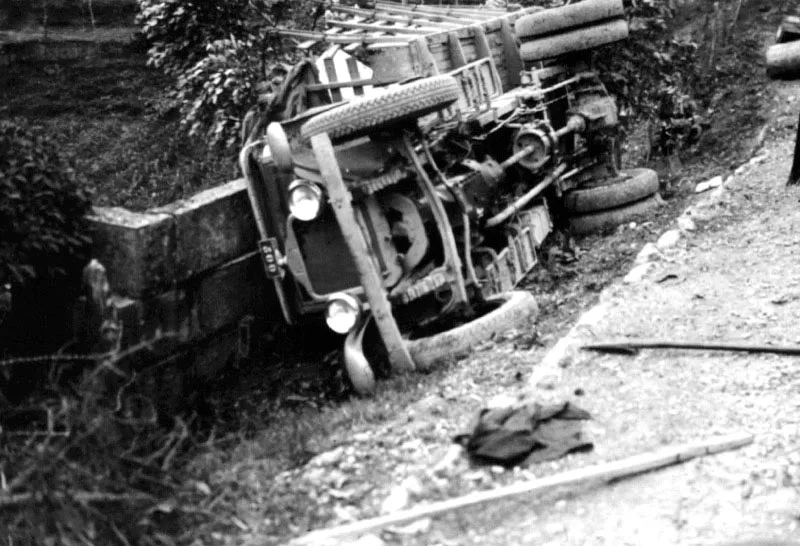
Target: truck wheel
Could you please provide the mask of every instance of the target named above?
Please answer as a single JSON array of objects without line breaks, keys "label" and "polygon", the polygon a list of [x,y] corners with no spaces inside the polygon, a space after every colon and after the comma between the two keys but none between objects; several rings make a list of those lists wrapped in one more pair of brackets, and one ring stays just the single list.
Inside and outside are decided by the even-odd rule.
[{"label": "truck wheel", "polygon": [[582,213],[602,211],[636,202],[656,193],[659,189],[658,174],[651,169],[639,168],[623,171],[620,177],[610,178],[590,183],[583,187],[567,192],[564,196],[564,209],[572,213]]},{"label": "truck wheel", "polygon": [[[520,47],[520,57],[527,62],[534,62],[557,57],[568,54],[595,48],[607,44],[628,38],[628,27],[625,19],[615,19],[592,26],[566,30],[562,33],[538,37],[523,41]],[[582,2],[575,5],[580,6]]]},{"label": "truck wheel", "polygon": [[568,219],[569,225],[574,234],[586,234],[603,230],[628,222],[638,217],[648,213],[662,205],[663,201],[658,194],[654,195],[630,204],[614,208],[572,217]]},{"label": "truck wheel", "polygon": [[538,315],[538,306],[533,295],[524,291],[511,291],[487,299],[484,314],[466,323],[433,335],[407,341],[407,345],[412,358],[418,369],[423,370],[430,369],[435,363],[467,353],[477,345],[488,340],[496,334],[526,325]]},{"label": "truck wheel", "polygon": [[515,30],[518,37],[522,40],[532,37],[547,35],[565,30],[584,26],[609,19],[621,17],[625,14],[622,0],[594,0],[560,7],[548,9],[519,18],[515,24]]},{"label": "truck wheel", "polygon": [[333,141],[347,137],[352,138],[363,135],[382,127],[409,120],[443,109],[457,100],[460,92],[460,86],[453,77],[445,75],[422,79],[359,99],[354,100],[314,117],[302,126],[301,134],[304,139],[327,132]]}]

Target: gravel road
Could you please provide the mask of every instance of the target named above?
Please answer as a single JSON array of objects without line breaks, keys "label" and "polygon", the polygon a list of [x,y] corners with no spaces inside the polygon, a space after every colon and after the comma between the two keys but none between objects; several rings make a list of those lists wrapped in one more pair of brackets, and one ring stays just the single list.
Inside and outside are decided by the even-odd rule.
[{"label": "gravel road", "polygon": [[[570,488],[540,496],[519,498],[454,513],[414,526],[363,538],[362,544],[530,545],[708,545],[731,539],[800,538],[800,451],[798,447],[800,416],[800,370],[794,357],[650,349],[635,356],[600,356],[575,350],[582,342],[632,338],[757,342],[777,344],[800,343],[800,333],[795,328],[800,317],[800,233],[797,229],[800,189],[784,187],[791,160],[796,110],[792,99],[798,88],[791,84],[777,84],[778,97],[764,147],[718,189],[698,195],[667,236],[646,247],[630,276],[603,291],[598,305],[545,358],[540,348],[521,352],[508,342],[472,356],[449,373],[438,394],[421,401],[391,423],[350,439],[351,446],[318,457],[303,469],[283,475],[286,485],[316,484],[317,494],[326,476],[339,476],[339,486],[329,486],[324,501],[332,504],[360,482],[346,467],[365,468],[373,483],[351,511],[338,505],[332,524],[463,493],[614,460],[671,445],[734,432],[751,432],[756,440],[748,447],[604,485]],[[482,395],[480,402],[493,395],[549,401],[570,399],[591,412],[595,419],[590,428],[597,449],[515,472],[467,469],[462,461],[436,468],[446,449],[446,437],[464,424],[443,419],[463,402],[467,377]],[[364,453],[375,455],[374,440],[388,438],[381,457],[363,461]],[[514,384],[513,369],[534,371],[522,385]],[[502,369],[488,363],[504,362]]]},{"label": "gravel road", "polygon": [[[775,117],[763,151],[719,190],[699,196],[680,225],[698,228],[693,231],[676,231],[661,239],[662,247],[623,282],[606,289],[586,325],[576,328],[550,362],[558,369],[538,370],[532,379],[531,394],[534,399],[572,399],[591,412],[597,420],[597,449],[590,455],[573,455],[556,467],[567,469],[608,461],[670,445],[743,430],[756,436],[752,445],[736,451],[702,459],[603,486],[567,490],[543,499],[524,499],[459,515],[459,522],[442,524],[440,537],[419,544],[648,545],[705,545],[727,540],[761,538],[799,539],[800,501],[800,368],[795,357],[650,349],[635,356],[601,356],[573,350],[580,342],[643,338],[779,344],[800,343],[797,326],[800,315],[800,233],[798,229],[800,189],[784,187],[792,157],[795,85],[777,84],[780,88]],[[537,474],[551,474],[554,465],[531,471]],[[465,533],[465,517],[473,523]],[[577,388],[586,394],[574,397]]]}]

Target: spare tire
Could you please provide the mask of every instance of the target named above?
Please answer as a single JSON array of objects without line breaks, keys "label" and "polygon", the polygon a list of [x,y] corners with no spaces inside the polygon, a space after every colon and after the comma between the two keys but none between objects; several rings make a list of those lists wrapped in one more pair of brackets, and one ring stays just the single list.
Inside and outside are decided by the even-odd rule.
[{"label": "spare tire", "polygon": [[534,62],[557,57],[575,52],[587,50],[628,38],[628,25],[624,19],[615,19],[591,26],[567,30],[563,33],[539,37],[523,42],[520,47],[520,55],[523,61]]},{"label": "spare tire", "polygon": [[586,234],[603,230],[617,226],[630,221],[640,216],[644,215],[661,206],[663,201],[658,193],[636,202],[623,206],[569,218],[568,221],[571,231],[575,234]]},{"label": "spare tire", "polygon": [[354,99],[342,105],[315,116],[301,127],[301,134],[304,139],[327,132],[332,140],[339,140],[346,137],[353,138],[390,125],[418,118],[422,116],[443,109],[459,99],[460,87],[456,79],[450,76],[444,75],[417,80],[407,84],[381,91],[363,98]]},{"label": "spare tire", "polygon": [[659,189],[658,174],[650,169],[638,168],[623,171],[619,177],[609,178],[588,184],[582,187],[565,193],[563,203],[565,210],[574,213],[583,213],[601,211],[629,204],[643,199],[656,193]]},{"label": "spare tire", "polygon": [[466,323],[430,336],[408,340],[407,345],[412,358],[418,369],[424,370],[429,369],[438,362],[466,354],[477,345],[490,339],[496,334],[525,325],[538,315],[538,305],[533,295],[524,291],[513,291],[487,298],[487,308],[484,314]]},{"label": "spare tire", "polygon": [[561,7],[548,9],[521,17],[515,22],[515,30],[518,37],[522,40],[532,37],[541,36],[555,33],[559,31],[584,26],[608,19],[621,17],[625,14],[622,0],[586,0],[582,2]]}]

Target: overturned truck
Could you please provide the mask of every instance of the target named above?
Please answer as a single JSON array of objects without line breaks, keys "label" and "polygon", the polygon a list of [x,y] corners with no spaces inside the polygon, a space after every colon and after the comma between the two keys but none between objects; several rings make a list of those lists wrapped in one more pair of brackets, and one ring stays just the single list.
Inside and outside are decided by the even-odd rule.
[{"label": "overturned truck", "polygon": [[590,49],[628,37],[621,0],[588,0],[556,9],[527,8],[511,12],[481,8],[438,7],[379,2],[369,9],[331,5],[324,33],[285,30],[307,46],[323,41],[331,46],[322,55],[295,66],[239,155],[260,234],[263,261],[287,324],[302,324],[310,317],[323,317],[331,329],[344,335],[344,366],[357,392],[373,391],[376,375],[427,368],[440,359],[452,357],[536,314],[533,295],[515,289],[537,262],[537,251],[553,229],[586,232],[628,220],[659,205],[656,173],[646,169],[620,170],[617,106],[592,68]]}]

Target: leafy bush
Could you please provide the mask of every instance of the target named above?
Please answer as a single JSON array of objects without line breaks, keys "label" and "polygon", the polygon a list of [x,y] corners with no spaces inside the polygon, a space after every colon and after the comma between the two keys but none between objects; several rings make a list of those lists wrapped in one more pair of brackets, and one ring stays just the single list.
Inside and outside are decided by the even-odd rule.
[{"label": "leafy bush", "polygon": [[180,111],[183,125],[191,135],[205,135],[211,145],[234,146],[244,114],[257,103],[259,88],[276,59],[276,53],[281,40],[273,31],[276,25],[299,27],[313,25],[319,17],[321,5],[311,1],[289,2],[285,0],[139,0],[140,11],[137,20],[144,37],[149,44],[149,64],[176,78],[177,85],[171,94],[172,101]]},{"label": "leafy bush", "polygon": [[245,18],[249,8],[249,0],[227,0],[223,1],[195,0],[139,0],[139,13],[137,20],[142,33],[150,44],[150,48],[148,52],[150,65],[162,69],[169,74],[177,76],[201,61],[207,54],[206,45],[228,37],[242,38],[248,34]]},{"label": "leafy bush", "polygon": [[90,207],[90,196],[81,179],[48,137],[14,122],[0,121],[0,284],[23,284],[38,277],[54,278],[63,275],[75,265],[80,263],[85,255],[89,241],[85,216]]},{"label": "leafy bush", "polygon": [[206,47],[207,55],[178,77],[178,85],[177,96],[181,105],[182,123],[189,128],[190,135],[198,135],[205,132],[211,144],[221,143],[230,148],[235,144],[240,128],[242,118],[249,108],[257,102],[257,89],[259,70],[252,40],[248,38],[243,41],[228,39],[214,41]]},{"label": "leafy bush", "polygon": [[609,90],[618,100],[623,130],[632,130],[646,121],[657,126],[651,145],[664,156],[669,155],[683,145],[695,142],[700,128],[700,120],[696,99],[702,86],[697,43],[687,39],[676,39],[671,28],[674,24],[676,13],[669,3],[661,0],[648,0],[627,6],[626,15],[629,21],[630,35],[628,40],[606,46],[596,51],[595,58],[601,77]]}]

